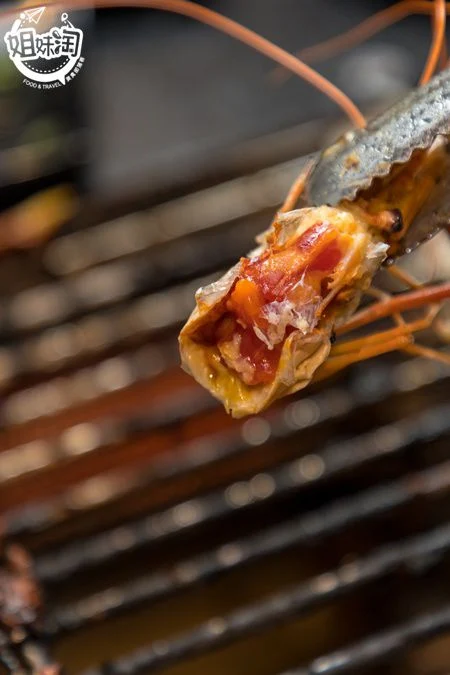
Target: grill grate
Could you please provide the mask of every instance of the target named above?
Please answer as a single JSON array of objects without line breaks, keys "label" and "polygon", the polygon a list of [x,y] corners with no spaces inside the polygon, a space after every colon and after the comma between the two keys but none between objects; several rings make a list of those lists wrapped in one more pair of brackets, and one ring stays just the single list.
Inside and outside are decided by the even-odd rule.
[{"label": "grill grate", "polygon": [[[1,383],[4,394],[0,440],[1,509],[6,536],[27,546],[32,552],[36,576],[46,592],[45,614],[39,622],[29,621],[20,635],[0,624],[0,650],[3,669],[14,674],[54,667],[45,647],[48,643],[71,673],[120,675],[169,669],[179,675],[222,670],[270,675],[364,672],[421,674],[444,671],[449,661],[435,655],[433,638],[442,635],[448,653],[450,527],[447,516],[450,498],[448,367],[418,359],[385,358],[356,367],[339,379],[281,403],[265,414],[245,421],[233,421],[177,367],[176,330],[191,308],[193,290],[249,247],[298,169],[299,161],[289,160],[235,180],[57,237],[39,251],[40,273],[25,282],[13,255],[13,292],[2,317]],[[425,670],[412,656],[423,642],[431,646]],[[207,606],[197,611],[198,598],[208,599]],[[336,612],[331,623],[325,618],[328,611]],[[264,656],[252,661],[255,648]],[[218,587],[225,595],[215,602]]]},{"label": "grill grate", "polygon": [[[319,673],[335,673],[350,672],[373,663],[382,661],[402,651],[412,644],[435,636],[450,629],[450,606],[446,606],[443,610],[428,614],[341,651],[317,659],[309,667],[289,671],[283,675],[303,675]],[[148,649],[142,649],[134,654],[107,665],[108,672],[123,673],[156,672],[159,666],[202,651],[212,645],[213,639],[209,636],[226,631],[220,619],[213,619],[206,626],[201,628],[195,633],[169,645],[159,643]],[[232,640],[234,635],[245,633],[248,629],[245,623],[245,615],[232,617],[236,624],[234,632],[231,627],[227,638]],[[104,672],[103,668],[86,670],[84,675],[96,675]],[[223,644],[227,641],[224,636],[221,640],[216,639],[216,644]],[[259,626],[267,626],[271,622],[260,620]],[[264,611],[265,607],[257,607],[253,611]],[[277,611],[272,610],[272,621]],[[290,611],[296,611],[294,606]]]},{"label": "grill grate", "polygon": [[371,664],[382,662],[403,651],[410,646],[431,638],[449,630],[450,626],[450,607],[447,606],[441,610],[424,615],[389,631],[378,635],[346,649],[320,658],[315,661],[305,669],[298,669],[287,672],[283,675],[312,675],[316,673],[338,673],[351,672]]},{"label": "grill grate", "polygon": [[[155,513],[136,522],[105,532],[90,539],[70,544],[56,554],[36,559],[37,576],[44,581],[65,580],[72,574],[90,566],[112,560],[119,554],[151,544],[158,544],[182,531],[224,518],[255,503],[275,498],[295,490],[297,494],[304,487],[385,455],[403,450],[414,442],[425,442],[444,433],[450,433],[449,406],[442,406],[426,413],[413,423],[410,419],[398,424],[380,428],[362,437],[357,437],[341,446],[331,447],[321,454],[309,455],[281,467],[271,473],[257,474],[248,480],[229,485],[216,493],[179,504],[166,511]],[[238,545],[239,549],[249,549],[248,556],[250,560],[299,542],[304,538],[325,536],[328,528],[335,529],[349,524],[352,520],[367,517],[402,504],[425,491],[446,487],[448,464],[441,464],[413,478],[408,476],[393,484],[376,488],[361,496],[326,508],[323,513],[302,517],[295,524],[289,524],[284,528],[278,526],[255,542],[253,547]],[[437,488],[424,487],[436,483]]]},{"label": "grill grate", "polygon": [[[435,483],[438,475],[441,488],[441,471],[450,470],[449,466],[438,465],[433,471],[409,476],[395,484],[374,490],[317,512],[248,540],[231,542],[214,551],[195,559],[183,561],[168,573],[141,578],[121,587],[111,588],[103,593],[79,601],[73,606],[56,610],[48,619],[48,632],[52,634],[78,629],[93,621],[103,620],[106,616],[133,609],[139,602],[153,602],[211,579],[219,574],[242,565],[247,565],[264,556],[273,555],[286,548],[297,544],[310,545],[353,524],[406,504],[419,494],[432,493],[429,483]],[[404,567],[413,572],[422,559],[437,555],[444,556],[450,547],[450,530],[446,525],[421,536],[377,550],[365,559],[354,561],[334,571],[325,573],[268,601],[240,611],[229,617],[217,619],[222,629],[215,632],[216,621],[201,628],[167,647],[161,655],[155,646],[154,665],[163,665],[175,658],[190,655],[200,648],[197,638],[200,633],[206,636],[201,646],[204,650],[213,648],[231,639],[244,636],[248,632],[258,630],[316,605]],[[405,489],[405,483],[422,486],[414,491]],[[179,643],[184,645],[183,655],[179,653]]]}]

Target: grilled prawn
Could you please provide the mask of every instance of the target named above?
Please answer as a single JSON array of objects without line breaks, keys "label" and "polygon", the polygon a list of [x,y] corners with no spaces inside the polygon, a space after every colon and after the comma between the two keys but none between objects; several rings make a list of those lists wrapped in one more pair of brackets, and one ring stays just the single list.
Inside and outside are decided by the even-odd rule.
[{"label": "grilled prawn", "polygon": [[[304,189],[310,203],[329,202],[329,206],[312,206],[279,214],[270,228],[260,239],[260,246],[218,281],[198,291],[196,299],[197,306],[179,336],[183,365],[237,417],[258,412],[276,399],[304,388],[316,376],[334,368],[328,362],[335,333],[349,320],[382,263],[410,248],[408,241],[420,241],[422,230],[427,235],[450,222],[449,164],[446,135],[450,125],[450,74],[446,71],[364,129],[348,134],[317,158],[312,169],[305,171],[295,194]],[[335,356],[338,360],[352,352],[341,345]],[[427,123],[419,116],[425,105],[430,117]],[[356,341],[356,351],[364,347]]]},{"label": "grilled prawn", "polygon": [[236,416],[258,412],[275,399],[303,388],[310,382],[316,370],[328,358],[333,332],[338,324],[348,318],[358,305],[362,291],[369,286],[375,272],[386,256],[388,246],[376,232],[369,229],[364,219],[350,210],[323,206],[297,210],[281,215],[261,241],[261,246],[248,257],[243,259],[220,280],[198,291],[196,298],[197,306],[179,337],[183,365]]}]

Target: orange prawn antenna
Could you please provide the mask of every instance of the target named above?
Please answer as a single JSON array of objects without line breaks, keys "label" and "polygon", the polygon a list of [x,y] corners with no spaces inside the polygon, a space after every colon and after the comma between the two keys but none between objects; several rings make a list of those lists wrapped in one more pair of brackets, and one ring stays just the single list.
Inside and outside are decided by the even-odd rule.
[{"label": "orange prawn antenna", "polygon": [[440,57],[445,46],[446,13],[447,9],[445,0],[435,0],[433,6],[434,10],[433,15],[433,32],[432,41],[425,67],[420,79],[420,84],[424,84],[427,83],[434,73],[438,65]]},{"label": "orange prawn antenna", "polygon": [[447,45],[445,41],[439,58],[439,67],[438,65],[439,70],[442,70],[446,68],[448,64],[448,56]]},{"label": "orange prawn antenna", "polygon": [[[128,7],[157,9],[186,16],[208,25],[244,43],[275,61],[282,66],[311,84],[335,102],[346,114],[355,126],[365,127],[366,121],[362,113],[346,94],[328,80],[298,58],[250,29],[243,26],[237,22],[218,13],[188,0],[69,0],[64,3],[60,0],[55,0],[46,6],[69,5],[75,9],[96,8],[113,8]],[[18,7],[1,10],[3,14],[14,14],[18,12]],[[36,3],[26,3],[26,10],[41,6],[42,2]]]},{"label": "orange prawn antenna", "polygon": [[[402,0],[402,1],[375,14],[366,19],[356,26],[345,32],[332,38],[301,50],[297,55],[302,60],[310,63],[324,60],[355,47],[388,27],[413,14],[435,15],[436,11],[434,3],[427,0]],[[439,4],[444,5],[446,13],[450,13],[450,2],[445,2],[438,0]],[[286,78],[289,74],[277,67],[275,71],[279,80],[282,72]]]}]

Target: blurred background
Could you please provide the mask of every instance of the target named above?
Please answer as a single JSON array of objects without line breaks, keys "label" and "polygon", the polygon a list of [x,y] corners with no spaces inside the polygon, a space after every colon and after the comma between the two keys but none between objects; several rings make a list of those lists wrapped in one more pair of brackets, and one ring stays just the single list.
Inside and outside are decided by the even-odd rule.
[{"label": "blurred background", "polygon": [[[0,585],[0,658],[6,673],[43,672],[41,644],[47,644],[68,673],[127,674],[164,671],[172,675],[207,673],[250,675],[362,673],[441,675],[450,673],[450,456],[449,368],[433,362],[391,355],[354,367],[336,379],[279,402],[265,415],[236,422],[178,366],[177,332],[193,306],[193,293],[252,247],[255,235],[266,227],[299,169],[299,157],[326,145],[348,126],[336,106],[299,79],[276,77],[270,61],[229,38],[185,18],[148,10],[68,11],[72,22],[84,30],[84,66],[72,82],[51,92],[26,88],[0,41],[0,294],[0,511],[4,537]],[[418,82],[430,43],[431,21],[423,16],[406,19],[351,51],[318,65],[319,70],[344,90],[368,113],[382,109]],[[373,0],[223,0],[206,3],[293,52],[334,36],[390,4]],[[450,246],[443,233],[411,256],[407,266],[426,281],[450,277]],[[29,592],[35,578],[10,550],[12,542],[28,547],[44,597],[44,609],[37,613]],[[0,21],[3,35],[12,26],[10,18]]]}]

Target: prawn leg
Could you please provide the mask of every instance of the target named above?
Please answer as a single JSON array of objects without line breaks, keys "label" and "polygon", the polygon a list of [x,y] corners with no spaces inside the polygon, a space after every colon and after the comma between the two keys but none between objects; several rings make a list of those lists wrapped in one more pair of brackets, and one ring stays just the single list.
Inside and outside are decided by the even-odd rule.
[{"label": "prawn leg", "polygon": [[372,335],[354,339],[333,346],[330,353],[330,358],[332,358],[364,349],[366,345],[374,345],[384,340],[389,341],[407,335],[411,335],[416,332],[428,328],[434,319],[436,314],[436,308],[431,308],[423,317],[409,323],[405,322],[394,328],[372,334]]},{"label": "prawn leg", "polygon": [[282,205],[278,210],[278,214],[288,212],[294,209],[298,201],[303,193],[309,176],[315,162],[311,160],[303,167],[300,173],[290,188],[288,193]]},{"label": "prawn leg", "polygon": [[407,334],[403,334],[397,335],[391,339],[387,339],[388,330],[363,339],[363,345],[357,340],[345,343],[346,353],[334,356],[332,350],[328,359],[319,367],[312,381],[317,382],[327,378],[335,374],[345,368],[356,363],[393,351],[400,350],[408,346],[411,340],[411,336]]},{"label": "prawn leg", "polygon": [[442,363],[446,365],[450,365],[450,354],[442,352],[438,350],[421,345],[415,344],[409,344],[401,350],[411,355],[418,356],[432,360]]},{"label": "prawn leg", "polygon": [[403,322],[394,328],[344,342],[332,347],[329,358],[317,371],[313,381],[319,381],[328,377],[353,364],[393,351],[402,351],[434,360],[450,366],[450,354],[446,354],[430,348],[414,344],[413,334],[430,326],[439,310],[439,306],[434,306],[429,309],[424,317],[409,323]]},{"label": "prawn leg", "polygon": [[406,286],[411,289],[417,290],[424,287],[424,284],[416,279],[409,273],[405,270],[393,264],[385,268],[385,269],[392,277],[401,282]]},{"label": "prawn leg", "polygon": [[336,334],[340,335],[369,324],[379,319],[398,313],[418,308],[450,298],[450,282],[445,282],[429,287],[425,287],[377,302],[369,307],[358,312],[346,322],[336,328]]},{"label": "prawn leg", "polygon": [[[387,301],[392,297],[386,292],[381,290],[374,287],[370,287],[370,288],[366,290],[366,294],[371,296],[375,298],[380,301]],[[393,313],[392,316],[397,326],[405,325],[405,321],[400,313]]]}]

